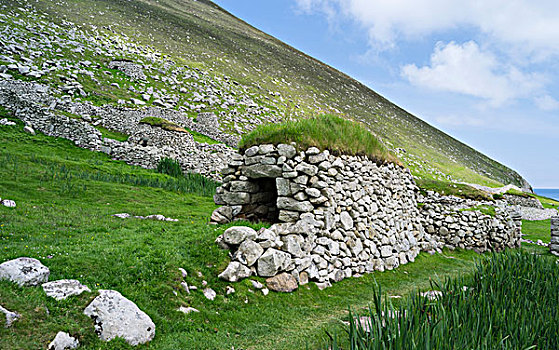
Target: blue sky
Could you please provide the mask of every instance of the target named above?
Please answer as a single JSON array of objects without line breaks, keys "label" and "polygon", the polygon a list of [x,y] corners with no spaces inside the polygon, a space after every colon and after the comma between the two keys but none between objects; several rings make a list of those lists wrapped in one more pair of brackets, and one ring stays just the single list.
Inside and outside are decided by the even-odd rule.
[{"label": "blue sky", "polygon": [[436,0],[214,0],[217,4],[254,26],[357,79],[411,113],[519,172],[536,188],[559,188],[559,1],[499,0],[473,1]]}]

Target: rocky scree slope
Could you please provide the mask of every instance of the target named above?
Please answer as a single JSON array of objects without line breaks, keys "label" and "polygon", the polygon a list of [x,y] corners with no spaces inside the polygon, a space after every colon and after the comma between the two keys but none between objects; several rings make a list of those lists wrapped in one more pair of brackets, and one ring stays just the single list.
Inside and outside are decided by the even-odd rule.
[{"label": "rocky scree slope", "polygon": [[[512,183],[525,188],[530,187],[521,176],[409,114],[353,79],[246,24],[209,1],[97,1],[93,0],[41,1],[35,3],[1,0],[1,23],[6,40],[0,49],[4,54],[0,59],[0,65],[17,67],[2,72],[18,79],[37,81],[61,89],[59,96],[80,102],[89,101],[95,105],[126,106],[133,108],[152,106],[174,110],[194,120],[198,112],[212,112],[218,116],[219,133],[238,137],[262,123],[277,122],[327,112],[362,121],[392,149],[396,152],[416,176],[493,185]],[[25,46],[25,42],[33,44],[33,49]],[[65,45],[60,45],[60,38],[64,38]]]}]

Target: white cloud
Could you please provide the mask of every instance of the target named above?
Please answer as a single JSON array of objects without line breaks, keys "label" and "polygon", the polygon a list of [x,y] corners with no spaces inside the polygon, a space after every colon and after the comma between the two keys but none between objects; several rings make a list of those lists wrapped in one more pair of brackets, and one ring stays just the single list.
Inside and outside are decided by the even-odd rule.
[{"label": "white cloud", "polygon": [[497,106],[514,99],[529,96],[542,88],[544,80],[541,76],[534,74],[526,74],[511,66],[504,68],[497,58],[489,52],[482,51],[475,42],[470,41],[461,45],[453,42],[447,44],[437,43],[430,59],[430,66],[418,67],[414,64],[405,65],[401,70],[401,75],[415,85],[442,91],[448,91],[477,97],[488,100],[491,104]]},{"label": "white cloud", "polygon": [[559,2],[555,0],[540,0],[536,2],[528,0],[498,0],[476,1],[452,0],[295,0],[298,6],[306,12],[327,12],[331,20],[343,16],[355,20],[368,31],[372,47],[385,48],[395,45],[399,39],[408,39],[462,27],[475,28],[495,44],[505,44],[534,57],[542,58],[552,54],[559,54]]},{"label": "white cloud", "polygon": [[543,95],[545,96],[537,97],[534,100],[534,101],[537,107],[545,111],[551,111],[559,109],[559,101],[548,95]]}]

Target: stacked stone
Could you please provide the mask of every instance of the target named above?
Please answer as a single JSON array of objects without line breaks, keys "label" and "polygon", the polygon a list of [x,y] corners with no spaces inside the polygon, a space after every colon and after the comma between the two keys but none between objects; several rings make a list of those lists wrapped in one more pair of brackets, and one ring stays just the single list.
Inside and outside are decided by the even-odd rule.
[{"label": "stacked stone", "polygon": [[544,208],[540,201],[536,198],[528,196],[528,197],[521,196],[508,194],[504,194],[503,197],[509,204],[514,205],[518,205],[523,207],[527,207],[540,209],[544,209]]},{"label": "stacked stone", "polygon": [[495,207],[496,216],[487,215],[477,210],[466,210],[484,204],[492,204],[487,202],[479,202],[464,200],[454,197],[436,196],[432,195],[422,199],[423,203],[421,210],[426,231],[445,247],[452,249],[473,249],[480,252],[491,250],[499,251],[509,247],[516,247],[520,246],[521,230],[521,218],[519,213],[505,208]]},{"label": "stacked stone", "polygon": [[[252,268],[252,272],[264,277],[288,271],[300,282],[309,279],[324,283],[341,280],[354,275],[377,270],[391,269],[414,260],[420,250],[418,241],[424,238],[415,196],[417,189],[408,170],[391,164],[379,165],[365,157],[347,156],[337,157],[313,147],[299,153],[293,145],[256,145],[247,149],[243,156],[239,155],[222,172],[224,179],[214,198],[217,204],[225,205],[214,212],[212,218],[223,223],[235,219],[257,219],[284,222],[240,241],[230,239],[226,233],[218,240],[232,250],[233,264],[229,270],[241,270],[245,272]],[[260,245],[261,256],[252,260],[252,264],[245,264],[242,258],[247,245],[254,247]],[[223,277],[230,278],[233,274],[227,273]]]},{"label": "stacked stone", "polygon": [[559,217],[555,216],[557,217],[552,218],[551,221],[551,241],[549,246],[550,248],[550,252],[555,255],[559,257]]},{"label": "stacked stone", "polygon": [[121,61],[113,61],[109,63],[109,68],[116,69],[121,71],[128,76],[134,79],[139,80],[146,80],[147,78],[143,70],[142,66],[133,62],[120,60]]}]

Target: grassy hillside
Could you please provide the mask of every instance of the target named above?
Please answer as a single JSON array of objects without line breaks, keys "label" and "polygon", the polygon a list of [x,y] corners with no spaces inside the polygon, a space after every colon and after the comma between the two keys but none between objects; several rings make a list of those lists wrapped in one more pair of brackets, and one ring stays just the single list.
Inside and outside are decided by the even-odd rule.
[{"label": "grassy hillside", "polygon": [[[336,70],[304,54],[239,20],[210,1],[176,0],[132,0],[128,1],[106,0],[68,0],[64,1],[40,1],[32,5],[49,13],[49,19],[58,22],[69,20],[87,29],[93,23],[99,30],[126,34],[128,39],[161,51],[176,62],[207,71],[210,75],[231,77],[255,103],[268,109],[271,113],[284,119],[296,118],[328,112],[362,122],[390,148],[400,150],[398,156],[417,176],[440,180],[455,180],[490,185],[509,184],[523,185],[523,180],[516,172],[496,162],[411,115],[365,86]],[[231,133],[245,132],[260,117],[248,114],[240,115],[230,126]],[[2,0],[1,2],[10,6],[21,6],[17,2]],[[128,96],[127,90],[113,93],[114,96]],[[220,107],[213,107],[214,111],[221,112]],[[98,89],[90,84],[89,89]]]}]

